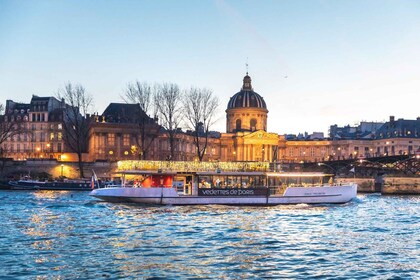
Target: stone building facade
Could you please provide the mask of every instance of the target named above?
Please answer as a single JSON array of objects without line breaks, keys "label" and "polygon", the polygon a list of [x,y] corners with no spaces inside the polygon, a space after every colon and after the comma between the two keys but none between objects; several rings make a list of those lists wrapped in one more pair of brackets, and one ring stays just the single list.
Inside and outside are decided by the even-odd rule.
[{"label": "stone building facade", "polygon": [[30,103],[18,103],[11,100],[7,100],[5,110],[4,121],[9,122],[22,122],[23,127],[22,132],[9,138],[1,144],[4,152],[3,156],[19,160],[25,160],[29,158],[62,160],[69,159],[64,156],[66,149],[63,139],[63,127],[62,123],[63,117],[63,102],[60,101],[53,97],[41,97],[33,95]]}]

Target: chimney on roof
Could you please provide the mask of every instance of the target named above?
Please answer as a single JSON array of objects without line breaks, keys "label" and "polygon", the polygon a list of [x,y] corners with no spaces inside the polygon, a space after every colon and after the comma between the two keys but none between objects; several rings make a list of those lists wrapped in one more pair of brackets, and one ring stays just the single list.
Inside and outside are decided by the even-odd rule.
[{"label": "chimney on roof", "polygon": [[395,121],[395,117],[394,116],[390,116],[390,121],[391,123]]}]

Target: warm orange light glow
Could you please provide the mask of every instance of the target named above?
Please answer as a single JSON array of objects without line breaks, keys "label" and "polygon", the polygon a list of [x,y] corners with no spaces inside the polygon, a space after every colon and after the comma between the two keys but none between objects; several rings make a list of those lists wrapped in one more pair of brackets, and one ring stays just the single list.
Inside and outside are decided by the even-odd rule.
[{"label": "warm orange light glow", "polygon": [[213,171],[217,170],[226,171],[236,171],[240,170],[255,171],[259,171],[266,170],[270,167],[268,162],[219,162],[215,161],[211,162],[187,161],[176,161],[172,162],[164,161],[153,161],[131,160],[125,160],[123,161],[118,161],[118,170],[125,170],[123,171],[132,170],[163,170],[167,171],[171,170],[182,171]]}]

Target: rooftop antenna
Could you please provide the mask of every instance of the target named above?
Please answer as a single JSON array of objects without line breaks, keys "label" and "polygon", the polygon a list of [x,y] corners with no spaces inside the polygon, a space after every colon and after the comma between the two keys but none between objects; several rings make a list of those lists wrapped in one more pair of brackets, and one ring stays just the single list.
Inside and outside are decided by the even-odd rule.
[{"label": "rooftop antenna", "polygon": [[248,62],[248,58],[247,56],[246,65],[246,75],[248,75],[248,65],[249,67]]}]

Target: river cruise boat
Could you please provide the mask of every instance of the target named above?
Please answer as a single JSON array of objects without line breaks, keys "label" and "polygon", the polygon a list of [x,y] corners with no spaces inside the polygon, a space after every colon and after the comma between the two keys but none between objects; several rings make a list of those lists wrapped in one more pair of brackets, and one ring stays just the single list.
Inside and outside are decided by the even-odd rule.
[{"label": "river cruise boat", "polygon": [[213,172],[171,172],[136,170],[121,171],[121,186],[94,189],[89,195],[105,201],[114,202],[124,202],[157,205],[256,205],[303,204],[317,204],[346,203],[356,197],[357,191],[357,184],[337,185],[332,184],[332,175],[328,174],[307,172],[303,173],[285,172],[224,172],[217,170]]}]

